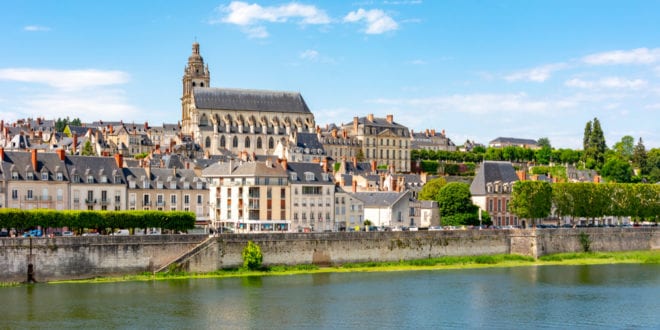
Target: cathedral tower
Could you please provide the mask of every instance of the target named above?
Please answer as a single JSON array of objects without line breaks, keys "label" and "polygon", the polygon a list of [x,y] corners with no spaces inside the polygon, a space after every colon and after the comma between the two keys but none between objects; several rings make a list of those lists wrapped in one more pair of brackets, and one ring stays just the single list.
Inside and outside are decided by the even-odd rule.
[{"label": "cathedral tower", "polygon": [[189,131],[193,124],[193,117],[191,113],[192,103],[193,102],[192,95],[194,87],[210,87],[210,73],[207,66],[204,65],[204,61],[199,50],[199,43],[194,42],[192,46],[192,54],[189,56],[187,65],[184,70],[184,74],[182,80],[183,85],[182,102],[182,124],[184,132]]}]

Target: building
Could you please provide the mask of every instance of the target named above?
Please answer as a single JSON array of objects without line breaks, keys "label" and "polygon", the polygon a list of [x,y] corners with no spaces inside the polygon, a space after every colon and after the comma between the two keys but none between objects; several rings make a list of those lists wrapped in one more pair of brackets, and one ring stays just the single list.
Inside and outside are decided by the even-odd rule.
[{"label": "building", "polygon": [[364,204],[364,221],[369,220],[373,226],[398,227],[410,225],[409,219],[410,205],[409,206],[410,194],[407,190],[402,192],[362,192],[352,193],[352,197],[359,199]]},{"label": "building", "polygon": [[335,161],[338,161],[354,159],[364,160],[364,155],[362,152],[362,142],[355,137],[349,135],[347,130],[340,129],[334,124],[332,124],[327,126],[325,130],[318,129],[319,139],[328,157]]},{"label": "building", "polygon": [[506,137],[499,137],[489,142],[489,147],[498,148],[502,148],[510,146],[520,147],[525,148],[534,149],[538,149],[539,147],[536,140],[531,139],[527,139]]},{"label": "building", "polygon": [[456,146],[446,135],[443,129],[441,133],[437,133],[435,129],[427,129],[423,132],[418,132],[416,133],[411,130],[411,150],[447,151],[456,151]]},{"label": "building", "polygon": [[117,154],[114,158],[110,157],[99,157],[75,156],[69,155],[66,159],[66,169],[70,176],[71,205],[67,208],[74,210],[126,210],[127,187],[123,171],[123,156]]},{"label": "building", "polygon": [[351,193],[344,190],[337,186],[335,189],[335,200],[334,204],[335,208],[335,222],[338,231],[345,231],[351,228],[362,227],[364,220],[364,202],[354,196],[355,190]]},{"label": "building", "polygon": [[286,166],[289,177],[289,182],[292,193],[292,207],[291,205],[292,218],[291,229],[298,232],[323,231],[334,231],[338,230],[338,226],[335,222],[335,186],[332,175],[329,171],[327,159],[320,163],[287,162],[286,160],[282,161],[282,167]]},{"label": "building", "polygon": [[210,82],[210,72],[204,62],[199,50],[199,44],[195,42],[182,79],[183,84],[181,134],[190,137],[210,155],[225,154],[227,150],[236,155],[244,151],[251,154],[264,155],[272,155],[278,143],[286,144],[289,136],[293,132],[302,132],[315,133],[315,120],[305,101],[300,93],[294,92],[242,89],[212,88]]},{"label": "building", "polygon": [[354,117],[352,124],[345,125],[341,128],[351,133],[361,144],[362,148],[361,150],[365,160],[369,162],[375,161],[379,167],[381,166],[387,169],[391,167],[398,172],[410,172],[410,134],[408,128],[394,121],[393,115],[388,115],[384,118],[374,117],[373,113],[363,117]]},{"label": "building", "polygon": [[210,219],[212,227],[222,230],[228,230],[240,232],[289,231],[291,224],[291,211],[289,205],[291,199],[290,186],[288,180],[287,164],[285,160],[280,164],[269,159],[265,161],[247,160],[230,160],[226,162],[218,162],[202,170],[202,176],[210,181]]},{"label": "building", "polygon": [[513,213],[509,211],[509,204],[511,200],[511,194],[513,185],[519,178],[513,166],[510,162],[502,161],[485,161],[479,166],[475,177],[471,184],[470,189],[473,203],[478,206],[482,210],[486,210],[490,215],[493,225],[500,226],[509,226],[507,225],[519,226],[524,225]]}]

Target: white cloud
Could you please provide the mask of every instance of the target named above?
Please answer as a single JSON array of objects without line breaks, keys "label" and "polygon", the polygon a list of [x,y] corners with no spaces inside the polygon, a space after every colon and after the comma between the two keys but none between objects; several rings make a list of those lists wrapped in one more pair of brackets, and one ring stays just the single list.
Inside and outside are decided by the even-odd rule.
[{"label": "white cloud", "polygon": [[301,53],[299,57],[302,59],[306,60],[310,60],[313,61],[318,59],[319,57],[319,52],[315,50],[311,49],[308,49]]},{"label": "white cloud", "polygon": [[564,69],[568,67],[568,65],[564,63],[554,63],[537,67],[530,69],[517,72],[507,76],[504,78],[509,81],[519,81],[521,80],[526,81],[539,82],[543,82],[550,78],[551,74],[556,71]]},{"label": "white cloud", "polygon": [[121,71],[106,71],[90,69],[84,70],[60,70],[44,69],[22,68],[7,68],[5,69],[0,69],[0,80],[6,80],[23,82],[45,84],[63,90],[78,90],[92,87],[123,84],[129,81],[129,75]]},{"label": "white cloud", "polygon": [[423,60],[419,59],[414,59],[416,60],[412,60],[408,62],[409,64],[416,65],[423,65],[427,64],[427,62]]},{"label": "white cloud", "polygon": [[619,50],[612,51],[593,54],[584,57],[582,61],[587,64],[594,65],[604,65],[627,64],[652,64],[660,61],[660,48],[651,49],[645,48],[637,48],[629,51]]},{"label": "white cloud", "polygon": [[344,18],[344,22],[355,23],[362,21],[365,21],[367,26],[365,32],[367,34],[380,34],[398,29],[398,24],[389,16],[382,11],[377,9],[367,10],[361,8],[356,11],[349,12]]},{"label": "white cloud", "polygon": [[45,26],[33,25],[28,25],[23,28],[24,31],[33,32],[46,32],[51,30],[51,28]]},{"label": "white cloud", "polygon": [[97,89],[92,93],[84,93],[76,91],[70,91],[40,94],[34,95],[29,98],[25,98],[16,105],[16,111],[26,113],[26,117],[30,114],[37,114],[49,118],[56,118],[61,117],[65,114],[73,118],[79,118],[84,121],[88,121],[107,118],[110,115],[115,118],[123,119],[134,118],[136,113],[140,113],[142,111],[127,103],[124,92],[120,90],[113,90]]},{"label": "white cloud", "polygon": [[430,113],[441,111],[455,111],[467,113],[478,114],[514,112],[542,112],[550,109],[559,107],[559,103],[551,103],[547,101],[535,100],[523,93],[515,94],[457,94],[449,96],[409,99],[387,99],[383,98],[370,101],[381,105],[396,106],[404,106],[424,109]]},{"label": "white cloud", "polygon": [[240,1],[233,1],[227,6],[218,7],[220,11],[227,14],[218,21],[211,21],[212,24],[220,22],[242,26],[244,32],[253,38],[264,38],[268,37],[268,32],[262,23],[285,23],[291,20],[295,20],[300,24],[304,25],[319,24],[326,24],[330,23],[330,19],[324,11],[312,5],[305,5],[293,2],[278,6],[269,6],[263,7],[256,3],[252,4]]},{"label": "white cloud", "polygon": [[604,88],[632,89],[639,89],[647,86],[648,82],[642,79],[626,79],[618,77],[607,77],[599,80],[593,81],[586,81],[578,78],[574,78],[569,80],[565,82],[565,86],[570,87],[581,88],[585,89]]}]

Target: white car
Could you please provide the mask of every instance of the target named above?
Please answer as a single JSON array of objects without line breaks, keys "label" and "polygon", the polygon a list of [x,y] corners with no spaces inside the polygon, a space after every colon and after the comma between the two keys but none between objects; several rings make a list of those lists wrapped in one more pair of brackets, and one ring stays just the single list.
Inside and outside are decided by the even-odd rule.
[{"label": "white car", "polygon": [[418,227],[414,226],[412,226],[407,229],[410,231],[418,231]]},{"label": "white car", "polygon": [[432,231],[439,231],[443,230],[442,226],[432,226],[427,230]]}]

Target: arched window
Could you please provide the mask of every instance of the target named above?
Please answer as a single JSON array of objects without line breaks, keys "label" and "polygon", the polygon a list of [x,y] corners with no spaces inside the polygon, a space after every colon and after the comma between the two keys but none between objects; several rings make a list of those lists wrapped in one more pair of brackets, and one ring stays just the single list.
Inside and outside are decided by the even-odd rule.
[{"label": "arched window", "polygon": [[211,141],[210,137],[206,137],[205,142],[205,148],[210,148],[211,146]]},{"label": "arched window", "polygon": [[204,87],[204,83],[202,81],[200,84],[200,87]]},{"label": "arched window", "polygon": [[220,141],[220,147],[224,148],[226,145],[226,141],[224,136],[225,135],[221,136]]},{"label": "arched window", "polygon": [[246,137],[245,139],[244,146],[245,144],[245,148],[250,148],[250,141],[249,137]]},{"label": "arched window", "polygon": [[192,82],[192,87],[196,87],[196,83],[194,82]]},{"label": "arched window", "polygon": [[273,149],[274,147],[274,141],[272,137],[270,137],[268,143],[268,147],[269,149]]},{"label": "arched window", "polygon": [[238,146],[238,139],[235,135],[233,138],[232,145],[233,148],[237,148]]},{"label": "arched window", "polygon": [[256,147],[257,149],[261,149],[262,147],[262,142],[261,137],[258,137],[256,143]]},{"label": "arched window", "polygon": [[206,114],[203,114],[200,119],[200,126],[208,126],[208,120],[206,116]]}]

